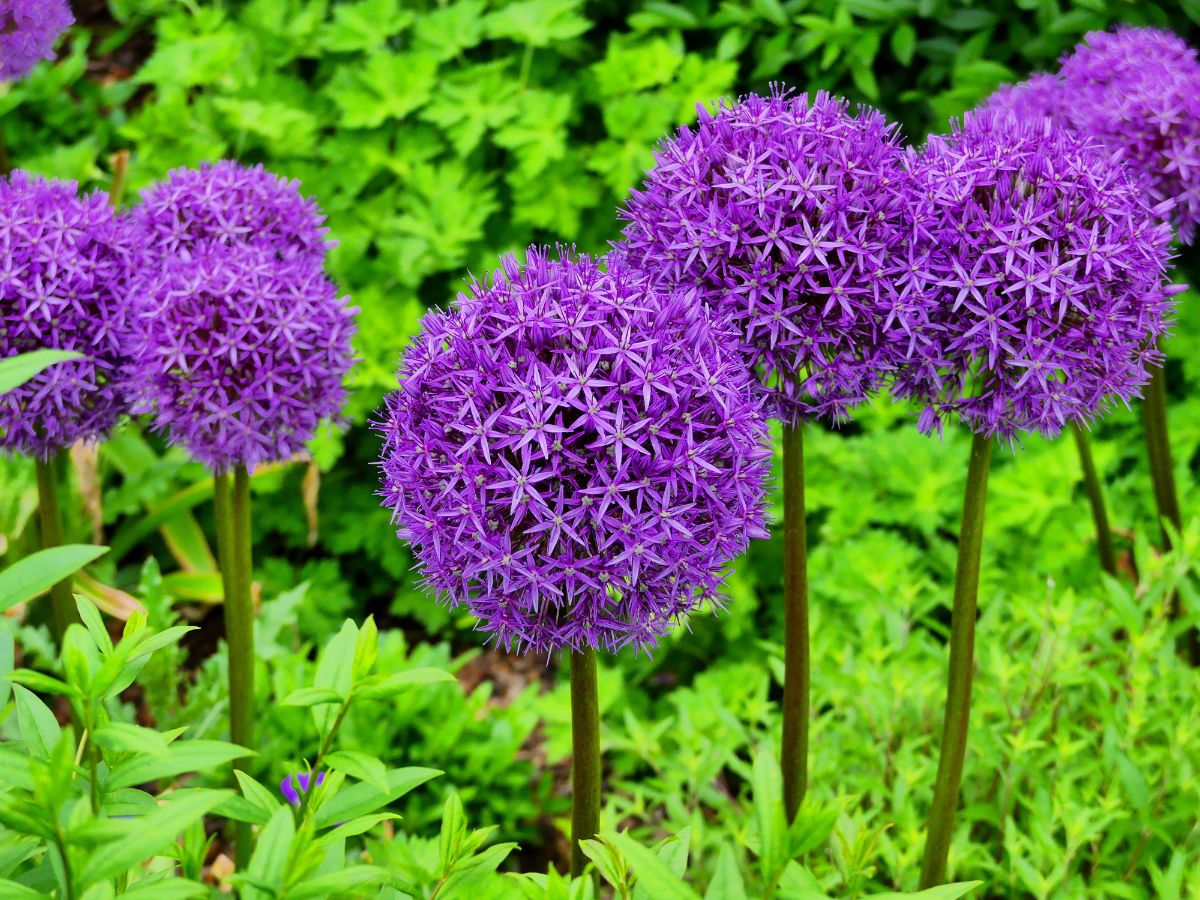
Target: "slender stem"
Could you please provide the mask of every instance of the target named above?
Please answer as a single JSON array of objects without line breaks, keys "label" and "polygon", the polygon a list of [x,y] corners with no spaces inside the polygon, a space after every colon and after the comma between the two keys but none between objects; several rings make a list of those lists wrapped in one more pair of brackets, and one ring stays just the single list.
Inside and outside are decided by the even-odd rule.
[{"label": "slender stem", "polygon": [[[60,454],[48,461],[36,459],[36,476],[39,500],[39,517],[43,549],[61,546],[64,542],[63,525],[58,494],[59,474],[62,468]],[[72,591],[72,578],[69,576],[53,586],[50,591],[52,607],[52,629],[57,642],[61,645],[63,635],[70,624],[80,621]]]},{"label": "slender stem", "polygon": [[788,823],[793,821],[805,797],[807,781],[810,705],[810,664],[804,474],[803,426],[785,426],[783,431],[784,560],[785,626],[785,671],[783,695],[783,731],[781,757],[785,812]]},{"label": "slender stem", "polygon": [[1103,570],[1115,576],[1117,572],[1116,556],[1105,501],[1102,484],[1095,465],[1088,436],[1082,425],[1074,422],[1072,429],[1082,470],[1085,490],[1088,497],[1096,530],[1097,548]]},{"label": "slender stem", "polygon": [[[254,658],[254,615],[252,595],[252,568],[250,520],[249,474],[244,466],[237,466],[233,472],[231,493],[225,513],[228,543],[229,575],[229,590],[224,603],[228,660],[231,740],[235,743],[251,749],[253,742]],[[248,864],[251,850],[250,827],[245,823],[238,823],[236,834],[236,859],[239,869]]]},{"label": "slender stem", "polygon": [[[352,704],[352,697],[348,697],[342,704],[330,729],[325,736],[309,771],[309,778],[308,787],[304,790],[299,792],[301,798],[297,815],[297,821],[302,823],[310,805],[311,793],[317,789],[316,780],[319,775],[324,758],[329,753],[335,736],[345,719]],[[295,784],[299,787],[298,779]]]},{"label": "slender stem", "polygon": [[960,531],[952,613],[948,685],[941,746],[933,803],[930,810],[928,832],[922,865],[920,885],[923,890],[944,882],[965,756],[968,731],[980,562],[992,440],[976,433],[972,442]]},{"label": "slender stem", "polygon": [[6,177],[11,173],[12,168],[6,142],[4,138],[2,123],[0,123],[0,177]]},{"label": "slender stem", "polygon": [[[1168,523],[1179,533],[1182,529],[1182,516],[1176,488],[1167,417],[1167,401],[1164,371],[1162,367],[1156,367],[1146,388],[1142,408],[1144,432],[1157,509],[1160,521],[1163,547],[1168,551],[1173,547],[1170,533],[1166,527]],[[1185,652],[1193,666],[1200,666],[1200,632],[1190,627],[1180,640],[1180,650]],[[1183,613],[1180,592],[1174,592],[1170,599],[1170,615],[1173,620],[1181,617]]]},{"label": "slender stem", "polygon": [[578,842],[592,838],[599,832],[601,796],[601,766],[599,736],[599,710],[596,653],[591,650],[569,653],[572,720],[572,803],[571,876],[579,876],[588,862]]},{"label": "slender stem", "polygon": [[110,204],[115,208],[119,207],[123,198],[128,178],[128,166],[130,155],[128,149],[122,149],[110,155],[109,160],[112,167],[112,176],[109,191]]},{"label": "slender stem", "polygon": [[215,521],[218,565],[222,577],[223,597],[227,600],[232,594],[232,586],[231,579],[233,567],[230,545],[231,541],[230,528],[232,523],[230,515],[231,504],[232,478],[228,472],[214,474],[214,517]]}]

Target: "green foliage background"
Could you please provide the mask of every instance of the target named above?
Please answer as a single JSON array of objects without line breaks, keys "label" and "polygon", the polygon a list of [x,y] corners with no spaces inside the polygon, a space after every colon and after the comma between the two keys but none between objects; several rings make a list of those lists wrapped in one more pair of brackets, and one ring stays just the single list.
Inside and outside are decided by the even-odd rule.
[{"label": "green foliage background", "polygon": [[[366,425],[425,309],[450,301],[465,276],[532,242],[568,242],[598,252],[619,233],[614,209],[651,163],[654,141],[695,116],[695,104],[781,82],[802,90],[829,89],[885,109],[915,142],[1007,81],[1052,64],[1087,31],[1123,21],[1169,26],[1197,44],[1200,3],[911,0],[760,0],[727,2],[282,0],[225,3],[120,0],[81,4],[60,60],[0,94],[0,120],[15,165],[106,188],[112,151],[130,149],[133,190],[177,167],[230,155],[299,179],[330,217],[333,274],[362,310],[347,428],[325,430],[312,447],[321,476],[318,537],[311,543],[298,466],[256,479],[256,564],[263,591],[263,741],[257,774],[277,780],[313,751],[295,711],[269,704],[310,678],[309,650],[347,617],[375,613],[388,625],[380,651],[392,666],[477,666],[469,620],[437,607],[414,586],[408,556],[373,497],[378,443]],[[974,728],[953,863],[957,876],[984,879],[990,896],[1200,896],[1198,678],[1176,658],[1160,606],[1176,585],[1196,604],[1188,574],[1200,549],[1200,526],[1192,524],[1178,553],[1161,559],[1135,413],[1120,413],[1100,425],[1095,447],[1127,561],[1143,574],[1142,588],[1099,579],[1072,445],[1031,439],[1019,453],[998,455],[989,509]],[[809,445],[816,710],[813,786],[832,828],[805,858],[821,887],[841,897],[915,884],[940,714],[945,628],[967,441],[953,432],[940,441],[916,434],[910,410],[880,399],[842,433],[814,429]],[[652,659],[620,658],[603,672],[610,795],[606,818],[652,838],[691,827],[696,878],[707,881],[722,841],[757,842],[750,796],[752,752],[777,736],[779,549],[766,541],[730,574],[731,611],[700,619]],[[525,846],[522,866],[544,869],[564,814],[566,688],[540,660],[510,696],[490,680],[471,692],[441,685],[388,711],[349,717],[343,740],[392,764],[436,764],[472,814]],[[169,498],[204,488],[202,469],[131,430],[100,452],[106,530],[129,540],[97,569],[107,582],[138,593],[167,625],[172,594],[141,569],[149,554],[169,565],[173,548],[144,521]],[[1200,510],[1200,312],[1189,292],[1169,354],[1173,434],[1184,510]],[[189,726],[191,737],[221,736],[222,653],[207,657],[185,695],[175,690],[186,653],[162,665],[149,700],[161,728]],[[404,835],[376,852],[413,866],[442,811],[440,794],[406,797]],[[16,555],[30,510],[31,472],[20,461],[0,463],[0,520]],[[54,665],[41,633],[26,628],[22,641],[30,658]],[[130,468],[135,453],[151,453],[149,467]]]}]

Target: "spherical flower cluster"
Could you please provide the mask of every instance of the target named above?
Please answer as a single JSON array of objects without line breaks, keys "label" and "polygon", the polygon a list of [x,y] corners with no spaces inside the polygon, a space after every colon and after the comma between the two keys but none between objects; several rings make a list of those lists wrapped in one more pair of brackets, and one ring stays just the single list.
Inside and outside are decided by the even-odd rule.
[{"label": "spherical flower cluster", "polygon": [[19,171],[0,181],[0,359],[44,348],[81,352],[84,358],[55,364],[21,386],[0,395],[0,448],[45,459],[80,439],[94,440],[104,435],[126,408],[126,368],[130,334],[124,294],[130,263],[123,228],[103,194],[80,197],[73,182],[46,181]]},{"label": "spherical flower cluster", "polygon": [[683,294],[658,292],[636,272],[614,261],[607,272],[588,256],[553,258],[532,247],[524,267],[509,256],[487,282],[474,282],[449,313],[431,312],[399,368],[400,389],[388,398],[384,422],[383,497],[416,554],[428,585],[452,605],[465,604],[500,645],[537,651],[652,646],[669,627],[707,601],[720,602],[721,569],[763,531],[764,485],[770,458],[762,407],[731,332],[711,325],[708,311]]},{"label": "spherical flower cluster", "polygon": [[1083,44],[1062,61],[1061,71],[1073,125],[1082,132],[1096,137],[1129,168],[1145,176],[1155,201],[1172,200],[1171,218],[1183,243],[1191,244],[1200,215],[1200,66],[1195,51],[1173,33],[1149,28],[1124,27],[1114,32],[1088,34]]},{"label": "spherical flower cluster", "polygon": [[249,168],[228,159],[212,164],[206,163],[195,169],[175,169],[166,179],[142,192],[141,203],[131,212],[146,266],[190,252],[194,247],[211,242],[223,245],[251,243],[269,247],[282,257],[302,256],[322,262],[329,244],[323,216],[314,201],[301,195],[298,183],[269,172],[260,165]]},{"label": "spherical flower cluster", "polygon": [[1010,439],[1029,429],[1053,436],[1069,421],[1089,421],[1116,399],[1127,401],[1148,381],[1147,366],[1162,358],[1156,346],[1171,308],[1172,288],[1163,285],[1169,262],[1170,229],[1145,200],[1140,186],[1099,147],[1043,119],[1036,122],[985,112],[971,115],[947,137],[931,137],[924,153],[912,157],[915,238],[902,290],[932,300],[931,323],[896,379],[896,392],[928,404],[919,421],[923,431],[938,427],[943,416],[956,413],[974,432]]},{"label": "spherical flower cluster", "polygon": [[187,255],[163,261],[152,276],[138,279],[136,302],[137,339],[132,370],[137,393],[137,411],[154,413],[156,426],[216,471],[289,458],[301,449],[322,419],[337,415],[345,397],[341,382],[352,363],[353,313],[315,261],[302,257],[282,258],[266,244],[219,244],[211,241],[194,247]]},{"label": "spherical flower cluster", "polygon": [[819,92],[813,99],[776,89],[769,97],[748,96],[711,114],[702,109],[696,129],[685,127],[660,146],[642,191],[634,191],[621,216],[628,221],[620,250],[631,263],[657,278],[697,290],[702,299],[739,329],[747,362],[760,374],[775,414],[790,425],[815,416],[838,422],[884,380],[921,315],[898,300],[892,287],[902,231],[896,227],[905,200],[902,154],[895,128],[879,113],[865,109],[851,114],[844,100]]},{"label": "spherical flower cluster", "polygon": [[1071,104],[1065,91],[1063,80],[1058,75],[1046,73],[1035,73],[1024,81],[1014,84],[1001,85],[982,105],[983,109],[999,113],[1007,113],[1023,118],[1035,119],[1048,118],[1058,125],[1068,126]]},{"label": "spherical flower cluster", "polygon": [[63,0],[0,0],[0,82],[21,79],[42,59],[53,59],[53,48],[58,38],[74,21],[68,4]]}]

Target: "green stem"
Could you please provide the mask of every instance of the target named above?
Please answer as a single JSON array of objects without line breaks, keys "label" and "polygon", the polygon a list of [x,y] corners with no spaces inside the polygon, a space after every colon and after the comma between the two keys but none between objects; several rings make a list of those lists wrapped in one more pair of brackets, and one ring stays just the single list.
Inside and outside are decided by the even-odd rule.
[{"label": "green stem", "polygon": [[0,177],[6,177],[11,173],[12,168],[6,142],[4,138],[3,129],[0,125]]},{"label": "green stem", "polygon": [[1082,470],[1085,490],[1089,499],[1097,537],[1097,548],[1103,570],[1114,576],[1117,574],[1116,556],[1105,501],[1102,484],[1095,465],[1088,436],[1082,425],[1074,422],[1072,429]]},{"label": "green stem", "polygon": [[109,191],[110,204],[115,208],[119,208],[123,198],[128,178],[128,166],[130,155],[129,150],[123,149],[112,154],[109,158],[112,169],[112,174]]},{"label": "green stem", "polygon": [[[58,475],[62,468],[60,454],[49,461],[36,460],[36,474],[39,502],[39,519],[41,531],[42,548],[47,549],[64,545],[64,536],[58,489]],[[52,629],[56,640],[61,647],[63,635],[70,624],[81,621],[72,593],[72,578],[69,576],[53,586],[50,591],[52,607]]]},{"label": "green stem", "polygon": [[[250,518],[249,474],[244,466],[236,466],[232,478],[232,487],[227,506],[221,504],[225,525],[218,525],[218,535],[224,527],[227,536],[228,590],[224,605],[227,642],[231,740],[244,747],[253,749],[254,651],[254,613],[252,595],[252,568]],[[238,823],[236,834],[236,859],[239,869],[248,864],[251,850],[250,827],[245,823]],[[235,767],[244,764],[236,761]]]},{"label": "green stem", "polygon": [[599,710],[596,653],[592,650],[569,653],[569,666],[572,719],[572,800],[571,875],[578,877],[588,862],[578,842],[595,837],[599,830],[601,795],[601,765],[599,735]]},{"label": "green stem", "polygon": [[934,796],[929,815],[928,835],[923,857],[920,885],[923,890],[944,883],[965,756],[968,731],[980,562],[992,440],[976,433],[972,442],[959,539],[951,625],[948,685],[941,746]]},{"label": "green stem", "polygon": [[213,496],[218,566],[222,577],[223,597],[227,600],[232,594],[232,586],[231,579],[233,568],[230,549],[231,539],[230,529],[232,522],[230,517],[232,482],[231,476],[227,471],[213,475]]},{"label": "green stem", "polygon": [[[1167,418],[1167,401],[1164,371],[1162,367],[1155,367],[1145,391],[1142,413],[1148,460],[1162,533],[1163,549],[1170,550],[1173,545],[1167,523],[1178,532],[1182,532],[1182,516],[1175,481]],[[1193,666],[1200,666],[1200,632],[1191,627],[1180,639],[1180,648],[1187,656]],[[1181,617],[1183,613],[1179,592],[1174,592],[1170,600],[1170,615],[1173,620]]]},{"label": "green stem", "polygon": [[[330,751],[334,739],[350,709],[352,702],[352,695],[343,702],[330,729],[323,740],[317,754],[309,771],[309,781],[307,789],[299,792],[301,797],[297,815],[297,821],[302,823],[309,807],[312,793],[316,790],[316,779],[319,775],[324,758]],[[299,788],[298,780],[295,784]]]},{"label": "green stem", "polygon": [[786,820],[792,823],[804,799],[807,788],[807,776],[810,710],[810,668],[804,474],[803,426],[784,426],[783,433],[784,558],[785,626],[785,672],[783,694],[783,730],[781,759]]}]

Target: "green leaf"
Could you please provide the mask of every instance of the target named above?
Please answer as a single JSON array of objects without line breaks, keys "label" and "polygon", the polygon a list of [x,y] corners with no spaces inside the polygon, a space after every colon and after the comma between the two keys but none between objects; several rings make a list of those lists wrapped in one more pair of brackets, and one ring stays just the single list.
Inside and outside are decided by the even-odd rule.
[{"label": "green leaf", "polygon": [[22,559],[0,572],[0,613],[5,611],[40,594],[108,551],[106,547],[87,545],[64,545],[39,551]]},{"label": "green leaf", "polygon": [[675,875],[667,865],[650,851],[624,833],[605,833],[600,836],[615,845],[626,859],[636,876],[638,885],[647,892],[648,896],[655,898],[672,898],[672,900],[701,900],[700,895],[679,877]]},{"label": "green leaf", "polygon": [[125,834],[121,840],[111,843],[104,851],[91,857],[79,878],[83,890],[99,882],[122,874],[160,851],[175,840],[176,835],[204,816],[227,797],[232,796],[231,792],[200,789],[174,791],[162,806],[147,815],[121,822]]},{"label": "green leaf", "polygon": [[736,857],[731,847],[727,844],[722,844],[712,879],[705,894],[705,900],[747,900],[747,896],[744,881],[738,866]]},{"label": "green leaf", "polygon": [[251,776],[239,769],[234,769],[234,774],[244,797],[252,804],[260,808],[270,817],[282,806],[282,802],[272,792]]},{"label": "green leaf", "polygon": [[451,792],[444,803],[442,820],[440,829],[438,858],[439,866],[442,872],[448,872],[458,860],[466,834],[466,822],[464,810],[460,798],[456,792]]},{"label": "green leaf", "polygon": [[144,879],[121,891],[120,896],[123,900],[130,898],[137,900],[189,900],[189,898],[204,898],[210,896],[208,887],[200,883],[186,879],[170,877]]},{"label": "green leaf", "polygon": [[334,689],[323,687],[305,687],[294,690],[278,702],[280,706],[307,708],[323,704],[340,704],[346,699]]},{"label": "green leaf", "polygon": [[388,791],[384,794],[368,783],[359,783],[343,789],[322,806],[316,815],[316,826],[327,827],[336,823],[350,820],[379,810],[420,785],[444,773],[439,770],[421,767],[409,767],[388,770]]},{"label": "green leaf", "polygon": [[765,742],[759,745],[754,761],[752,775],[754,809],[759,835],[759,859],[763,880],[770,884],[786,862],[785,853],[785,838],[786,834],[779,769],[772,747]]},{"label": "green leaf", "polygon": [[365,63],[349,67],[340,67],[325,90],[341,112],[341,124],[347,128],[377,128],[390,120],[401,120],[426,103],[432,95],[437,84],[437,60],[430,56],[412,53],[395,53],[382,49],[369,56]]},{"label": "green leaf", "polygon": [[254,755],[252,751],[230,743],[208,740],[191,740],[171,744],[167,758],[140,757],[118,765],[111,772],[107,785],[109,790],[130,787],[164,778],[171,778],[186,772],[215,770],[233,760]]},{"label": "green leaf", "polygon": [[[365,865],[355,865],[344,869],[304,880],[300,885],[288,888],[286,895],[289,900],[322,900],[339,894],[358,891],[370,885],[378,885],[387,880],[388,874],[385,870],[375,866]],[[443,895],[450,897],[450,893],[446,891]]]},{"label": "green leaf", "polygon": [[256,883],[275,885],[281,885],[295,835],[295,820],[292,809],[283,806],[274,814],[259,836],[247,870],[247,875]]},{"label": "green leaf", "polygon": [[13,684],[12,687],[21,737],[39,759],[49,759],[62,736],[62,729],[53,713],[35,694],[18,684]]},{"label": "green leaf", "polygon": [[895,29],[891,34],[890,43],[893,54],[900,63],[907,66],[911,63],[914,56],[916,45],[916,33],[914,28],[906,22]]},{"label": "green leaf", "polygon": [[0,359],[0,395],[13,390],[29,381],[51,366],[65,361],[86,358],[79,352],[49,349],[40,349],[10,357]]},{"label": "green leaf", "polygon": [[10,688],[10,683],[9,679],[14,670],[15,662],[15,641],[11,630],[6,627],[0,627],[0,709],[7,705]]},{"label": "green leaf", "polygon": [[8,900],[48,900],[52,895],[42,893],[30,887],[8,879],[0,879],[0,895]]},{"label": "green leaf", "polygon": [[420,686],[442,682],[456,682],[456,677],[451,673],[440,669],[423,667],[383,676],[373,676],[363,681],[355,690],[355,697],[359,699],[377,700],[388,698]]},{"label": "green leaf", "polygon": [[159,758],[169,758],[171,749],[166,739],[159,732],[136,725],[119,722],[110,722],[98,728],[92,738],[103,748],[110,751],[140,753]]},{"label": "green leaf", "polygon": [[111,653],[113,649],[113,643],[97,607],[87,599],[75,594],[75,602],[82,621],[97,647],[103,654]]},{"label": "green leaf", "polygon": [[978,881],[965,882],[942,885],[914,893],[903,893],[891,892],[868,895],[869,900],[955,900],[972,892],[984,882]]},{"label": "green leaf", "polygon": [[332,769],[341,771],[374,787],[382,794],[386,794],[390,789],[387,769],[382,761],[368,754],[357,751],[342,750],[328,754],[325,758],[325,763]]},{"label": "green leaf", "polygon": [[624,861],[612,846],[604,842],[592,839],[580,840],[580,847],[585,856],[592,861],[600,875],[615,889],[621,888],[626,883],[626,866]]},{"label": "green leaf", "polygon": [[485,19],[485,28],[492,38],[505,38],[537,48],[546,47],[553,43],[570,40],[587,32],[591,26],[590,21],[581,15],[582,0],[517,0],[494,12]]}]

